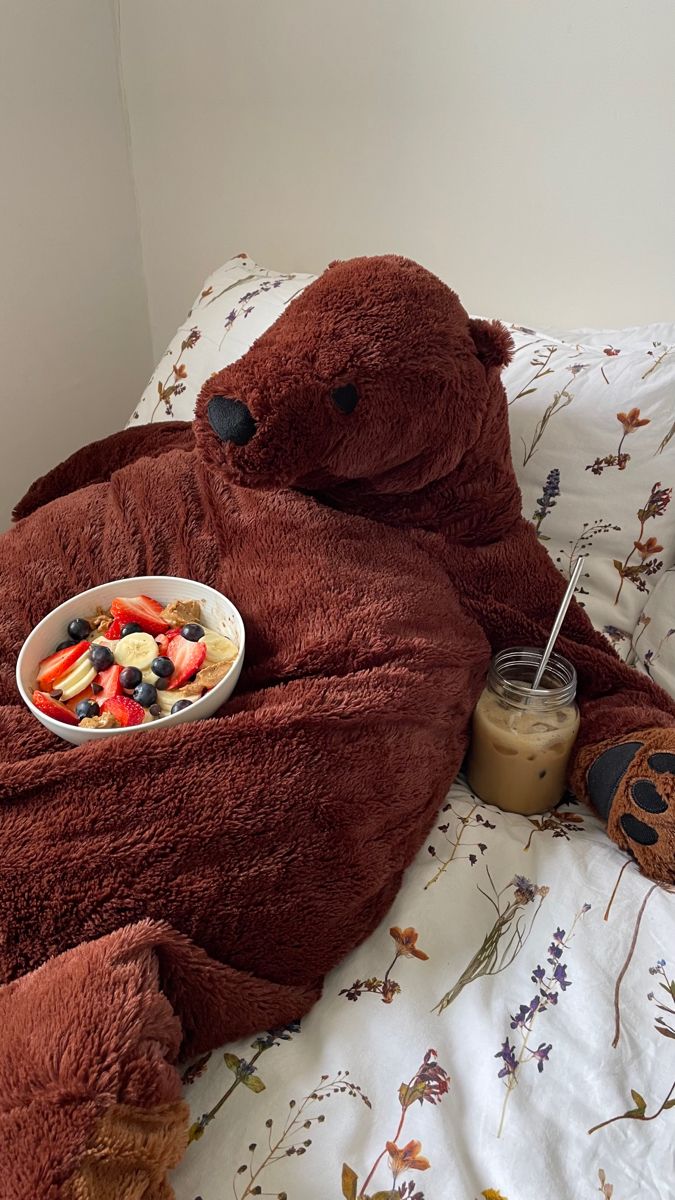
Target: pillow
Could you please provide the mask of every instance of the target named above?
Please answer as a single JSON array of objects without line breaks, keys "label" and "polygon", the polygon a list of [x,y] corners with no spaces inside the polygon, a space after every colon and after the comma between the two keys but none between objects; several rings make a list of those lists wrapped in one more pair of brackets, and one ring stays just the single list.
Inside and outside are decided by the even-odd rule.
[{"label": "pillow", "polygon": [[650,592],[662,573],[675,564],[675,504],[671,504],[675,470],[675,324],[620,331],[575,331],[571,334],[548,335],[519,325],[508,325],[515,342],[515,356],[503,375],[508,397],[514,462],[523,494],[523,513],[533,520],[542,541],[563,574],[569,576],[571,564],[579,553],[588,555],[577,594],[597,629],[604,631],[624,658],[631,653],[631,639]]},{"label": "pillow", "polygon": [[259,267],[245,254],[240,254],[224,264],[208,278],[156,368],[128,424],[160,422],[169,419],[192,420],[196,401],[204,381],[217,371],[237,360],[276,319],[287,305],[315,276],[307,274],[285,274]]},{"label": "pillow", "polygon": [[[544,332],[509,324],[515,345],[514,357],[503,377],[508,396],[514,461],[523,494],[524,514],[534,521],[539,536],[565,577],[577,553],[588,555],[577,595],[595,626],[609,636],[623,658],[630,655],[632,637],[650,591],[662,572],[675,564],[675,505],[670,502],[675,470],[675,324],[623,330],[587,330]],[[156,369],[129,424],[192,418],[198,393],[207,377],[239,358],[315,276],[267,270],[243,253],[230,260],[209,277]]]},{"label": "pillow", "polygon": [[663,573],[650,595],[633,634],[629,641],[629,660],[640,670],[651,676],[656,682],[675,697],[675,568]]}]

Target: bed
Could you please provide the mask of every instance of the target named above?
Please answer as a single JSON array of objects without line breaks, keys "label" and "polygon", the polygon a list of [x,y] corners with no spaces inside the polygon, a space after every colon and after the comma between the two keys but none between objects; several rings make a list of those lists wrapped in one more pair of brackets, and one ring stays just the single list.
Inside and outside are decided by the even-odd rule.
[{"label": "bed", "polygon": [[[553,813],[527,819],[481,805],[461,777],[454,784],[384,923],[327,978],[323,997],[303,1022],[259,1033],[184,1065],[183,1076],[192,1117],[189,1148],[172,1181],[178,1200],[216,1200],[263,1195],[299,1200],[329,1197],[414,1200],[556,1200],[600,1194],[607,1200],[659,1200],[673,1195],[675,1096],[675,896],[649,881],[607,840],[600,821],[568,796]],[[526,512],[564,575],[579,552],[588,555],[577,597],[622,657],[675,693],[675,505],[670,504],[675,464],[675,325],[615,331],[541,331],[511,323],[515,358],[505,373],[514,453]],[[129,424],[189,418],[202,381],[212,372],[239,357],[312,277],[269,271],[240,254],[209,277],[154,374]]]}]

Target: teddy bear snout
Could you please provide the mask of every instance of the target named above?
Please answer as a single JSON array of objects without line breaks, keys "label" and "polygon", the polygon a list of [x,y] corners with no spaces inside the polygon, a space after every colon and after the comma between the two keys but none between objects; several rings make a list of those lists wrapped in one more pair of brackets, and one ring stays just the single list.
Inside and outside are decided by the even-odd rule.
[{"label": "teddy bear snout", "polygon": [[217,395],[212,397],[208,404],[207,412],[209,423],[216,434],[222,441],[231,442],[240,446],[246,445],[252,438],[256,430],[256,422],[246,404],[234,398],[221,395]]}]

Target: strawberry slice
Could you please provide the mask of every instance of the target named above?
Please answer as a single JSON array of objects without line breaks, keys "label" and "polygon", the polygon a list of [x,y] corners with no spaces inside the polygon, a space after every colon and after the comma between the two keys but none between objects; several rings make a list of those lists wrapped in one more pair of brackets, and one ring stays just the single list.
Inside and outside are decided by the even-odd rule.
[{"label": "strawberry slice", "polygon": [[180,627],[176,627],[168,630],[169,631],[156,637],[160,656],[168,656],[168,647],[175,637],[179,636],[180,632]]},{"label": "strawberry slice", "polygon": [[139,725],[143,723],[145,712],[144,708],[130,697],[123,695],[107,698],[101,706],[101,712],[110,712],[122,726]]},{"label": "strawberry slice", "polygon": [[169,623],[161,617],[162,607],[158,602],[147,596],[142,595],[135,597],[122,597],[114,599],[109,607],[114,617],[119,617],[122,624],[134,622],[141,626],[143,631],[155,635],[165,632],[169,627]]},{"label": "strawberry slice", "polygon": [[121,632],[124,622],[120,617],[115,617],[104,635],[106,639],[111,641],[120,639]]},{"label": "strawberry slice", "polygon": [[38,689],[48,691],[52,689],[56,681],[65,674],[70,666],[74,664],[79,657],[89,649],[88,640],[84,640],[56,652],[39,662],[37,679]]},{"label": "strawberry slice", "polygon": [[79,725],[78,719],[72,711],[63,703],[52,698],[48,693],[39,690],[35,690],[32,697],[33,703],[41,712],[50,717],[70,725]]},{"label": "strawberry slice", "polygon": [[202,665],[206,656],[207,648],[205,643],[189,641],[180,634],[170,640],[167,655],[174,664],[174,673],[171,675],[167,690],[172,690],[182,686]]},{"label": "strawberry slice", "polygon": [[106,701],[124,693],[120,682],[120,675],[123,668],[120,665],[115,664],[97,674],[95,682],[103,689],[94,696],[100,706]]}]

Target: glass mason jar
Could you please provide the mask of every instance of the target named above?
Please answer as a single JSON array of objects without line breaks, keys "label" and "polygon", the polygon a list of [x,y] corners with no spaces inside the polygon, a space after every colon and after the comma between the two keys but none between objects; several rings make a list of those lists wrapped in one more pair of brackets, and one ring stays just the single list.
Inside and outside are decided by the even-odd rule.
[{"label": "glass mason jar", "polygon": [[540,685],[534,692],[531,686],[541,659],[542,650],[526,647],[505,649],[495,655],[490,665],[486,686],[479,699],[472,718],[472,735],[467,764],[469,786],[479,798],[504,810],[528,815],[542,813],[554,807],[564,795],[568,762],[579,727],[579,712],[575,701],[577,677],[574,666],[561,655],[552,654]]}]

